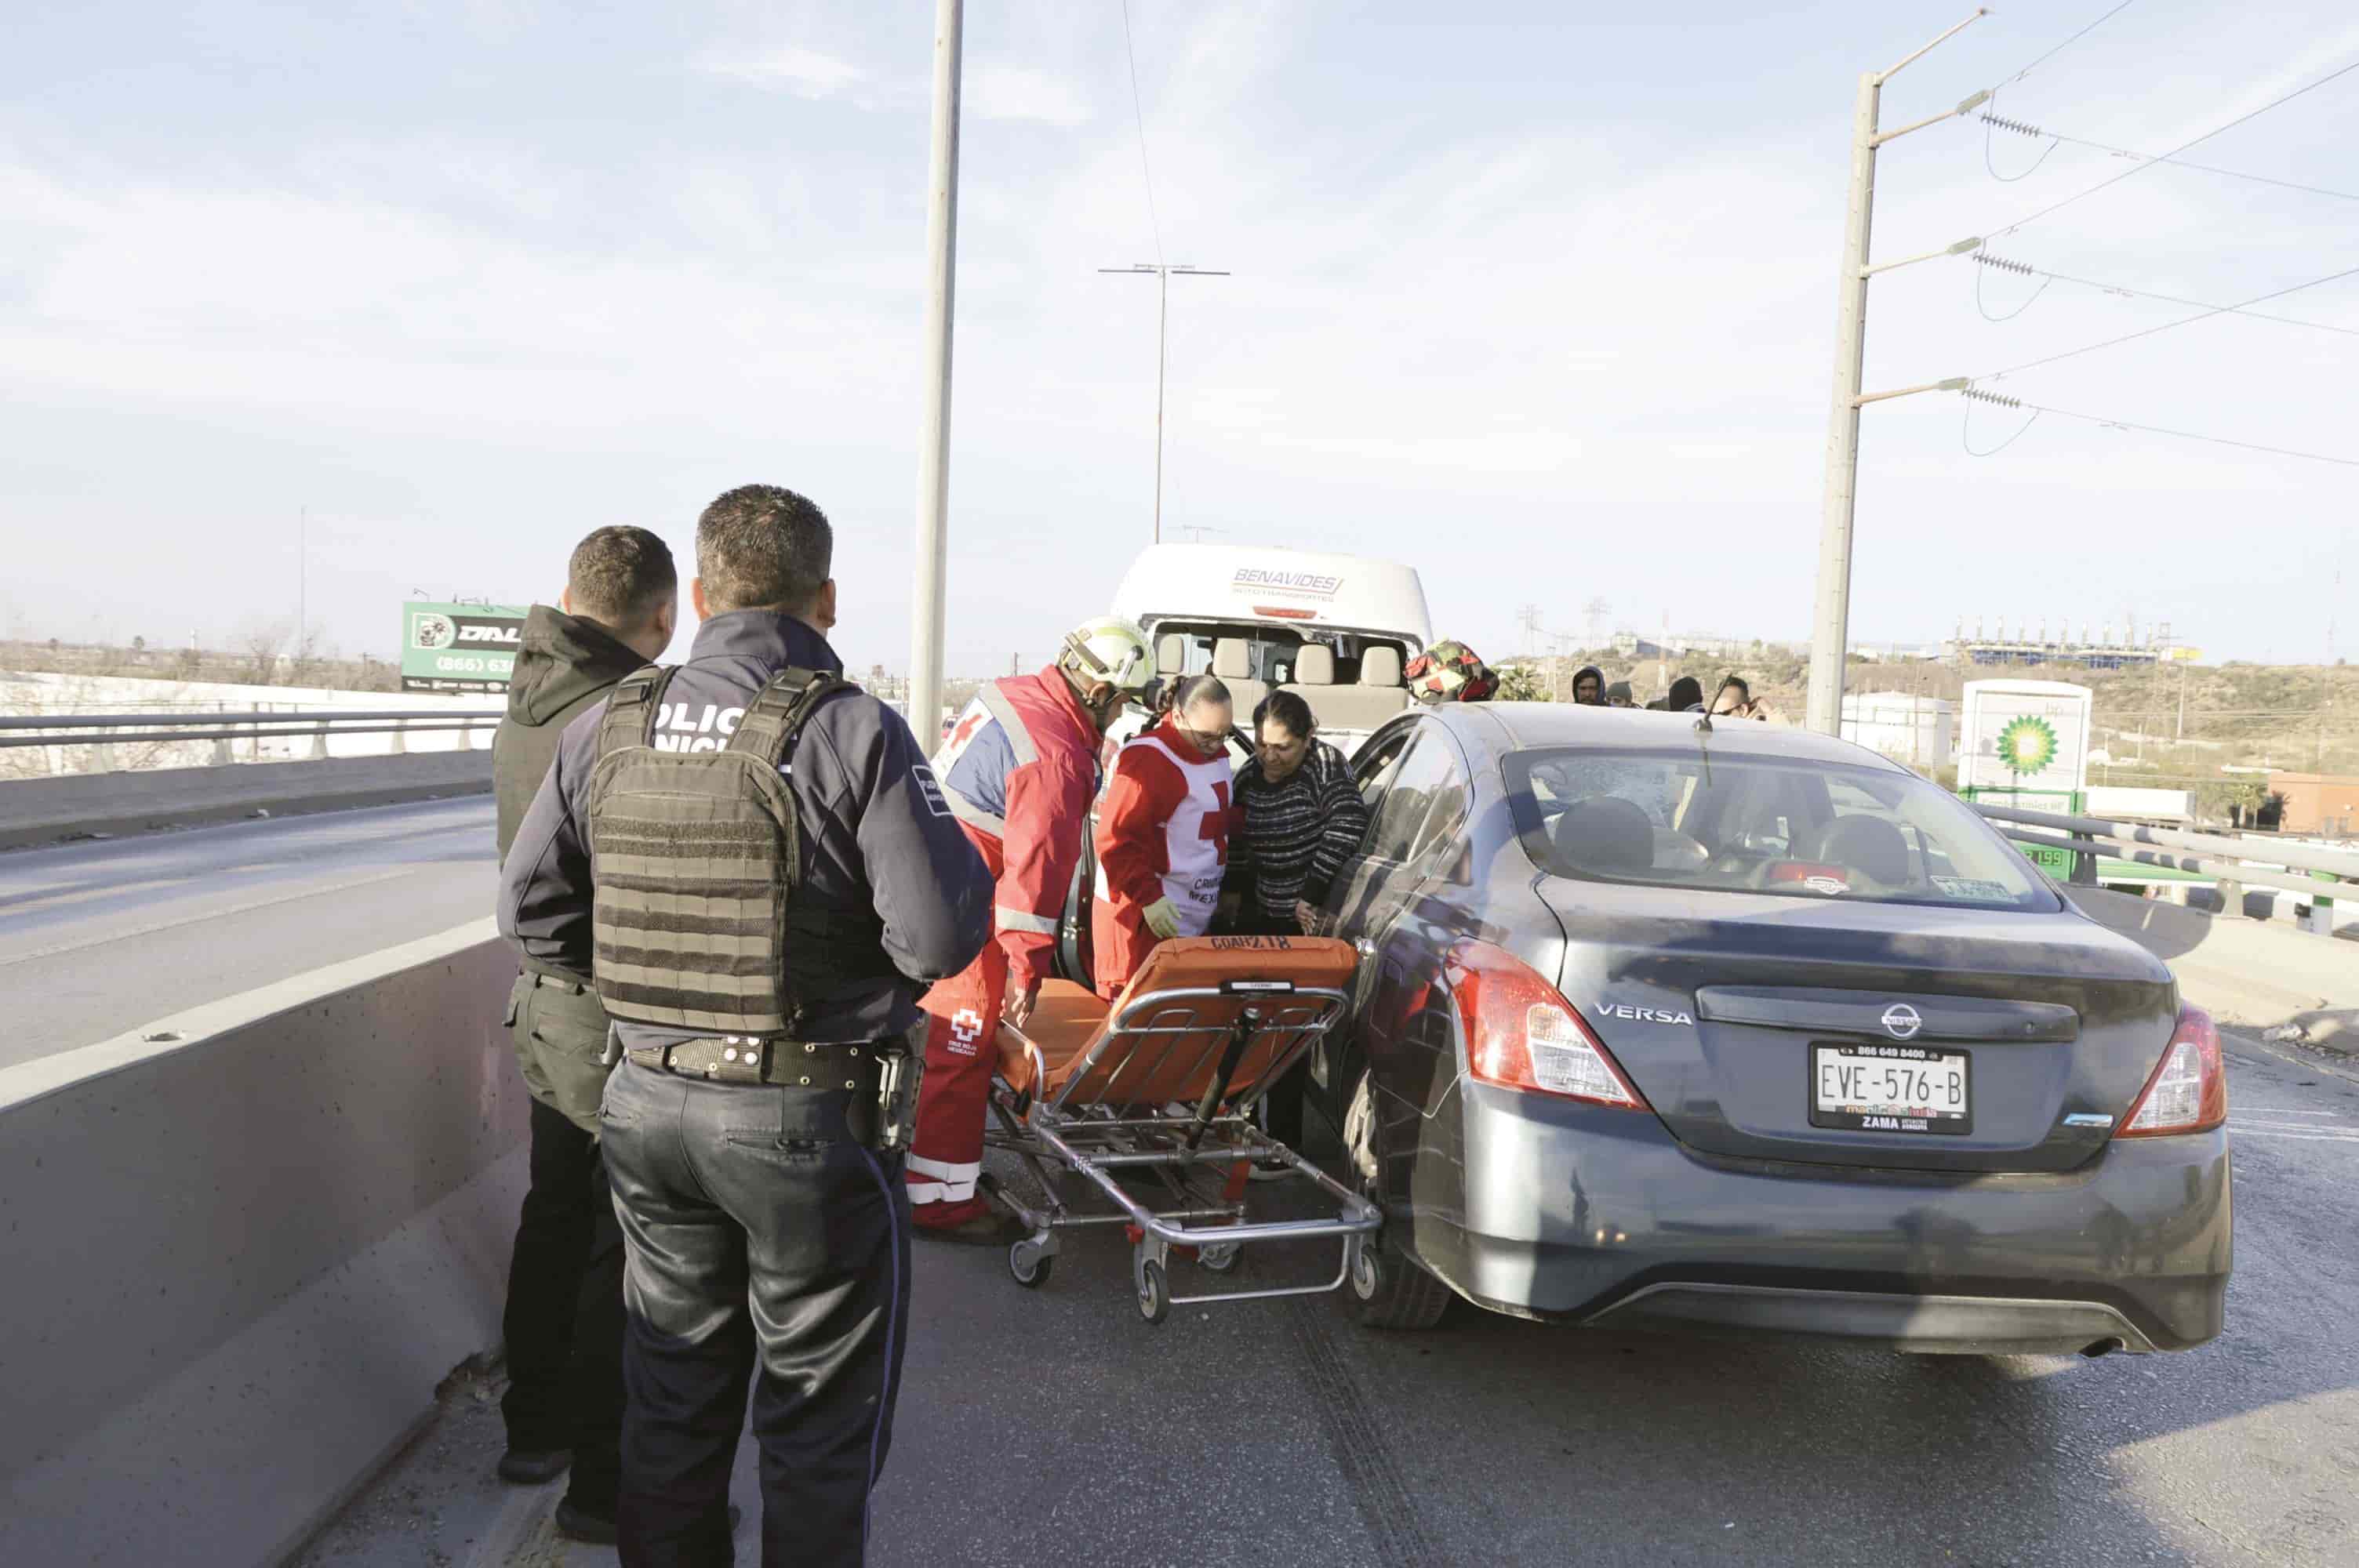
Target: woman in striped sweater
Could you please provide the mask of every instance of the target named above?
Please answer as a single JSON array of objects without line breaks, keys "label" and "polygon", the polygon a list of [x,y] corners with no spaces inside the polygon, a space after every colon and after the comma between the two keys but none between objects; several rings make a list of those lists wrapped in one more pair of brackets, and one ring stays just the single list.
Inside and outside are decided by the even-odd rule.
[{"label": "woman in striped sweater", "polygon": [[[1369,823],[1368,812],[1344,757],[1335,747],[1316,739],[1314,719],[1304,698],[1291,691],[1274,691],[1254,710],[1257,751],[1234,781],[1239,820],[1232,827],[1223,901],[1237,900],[1231,929],[1245,935],[1299,935],[1316,928],[1319,911],[1344,862],[1357,849]],[[1271,1135],[1290,1146],[1299,1143],[1305,1065],[1299,1064],[1269,1093],[1264,1118]]]}]

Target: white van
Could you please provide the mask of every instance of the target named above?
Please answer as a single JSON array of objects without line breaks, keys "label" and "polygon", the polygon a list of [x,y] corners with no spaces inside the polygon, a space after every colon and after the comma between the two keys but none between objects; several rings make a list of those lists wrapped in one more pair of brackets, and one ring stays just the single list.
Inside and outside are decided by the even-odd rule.
[{"label": "white van", "polygon": [[1310,706],[1322,737],[1348,754],[1375,729],[1410,704],[1402,670],[1431,640],[1429,611],[1419,573],[1408,566],[1371,558],[1272,546],[1163,543],[1140,553],[1116,591],[1112,611],[1138,622],[1149,638],[1163,679],[1211,671],[1233,691],[1239,725],[1250,728],[1252,710],[1268,692],[1281,687],[1298,692]]}]

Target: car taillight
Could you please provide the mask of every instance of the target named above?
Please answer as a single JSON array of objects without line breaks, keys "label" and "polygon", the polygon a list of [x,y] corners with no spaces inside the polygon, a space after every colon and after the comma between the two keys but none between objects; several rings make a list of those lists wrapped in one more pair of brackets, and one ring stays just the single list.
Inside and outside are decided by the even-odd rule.
[{"label": "car taillight", "polygon": [[1514,1089],[1540,1092],[1608,1106],[1643,1110],[1649,1108],[1603,1045],[1571,1006],[1546,979],[1505,950],[1486,943],[1464,939],[1452,946],[1445,971],[1467,1039],[1470,1073],[1479,1080]]},{"label": "car taillight", "polygon": [[2223,1124],[2227,1114],[2227,1087],[2218,1033],[2211,1015],[2200,1009],[2183,1006],[2170,1043],[2116,1137],[2141,1137],[2209,1130]]}]

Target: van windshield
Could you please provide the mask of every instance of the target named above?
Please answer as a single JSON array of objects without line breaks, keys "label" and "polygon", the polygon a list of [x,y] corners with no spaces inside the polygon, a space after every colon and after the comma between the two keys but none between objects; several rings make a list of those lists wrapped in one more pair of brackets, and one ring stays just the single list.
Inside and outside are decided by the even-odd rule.
[{"label": "van windshield", "polygon": [[1954,795],[1913,773],[1754,756],[1702,755],[1696,750],[1650,751],[1563,748],[1516,752],[1505,762],[1510,803],[1521,840],[1536,863],[1552,874],[1581,880],[1763,892],[1780,895],[2050,911],[2061,907],[2051,890],[2018,852]]}]

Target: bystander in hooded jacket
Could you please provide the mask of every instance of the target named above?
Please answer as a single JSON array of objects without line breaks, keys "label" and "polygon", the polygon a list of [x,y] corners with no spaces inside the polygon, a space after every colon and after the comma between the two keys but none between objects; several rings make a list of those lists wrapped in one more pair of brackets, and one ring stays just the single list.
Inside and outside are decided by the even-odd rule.
[{"label": "bystander in hooded jacket", "polygon": [[[557,753],[560,740],[575,717],[602,703],[614,686],[647,662],[597,622],[544,604],[532,606],[522,630],[508,690],[508,708],[495,735],[493,762],[498,854],[504,861]],[[507,1017],[522,1077],[532,1096],[593,1135],[599,1130],[598,1110],[609,1069],[604,1052],[608,1021],[598,997],[584,976],[527,957],[512,993]]]}]

